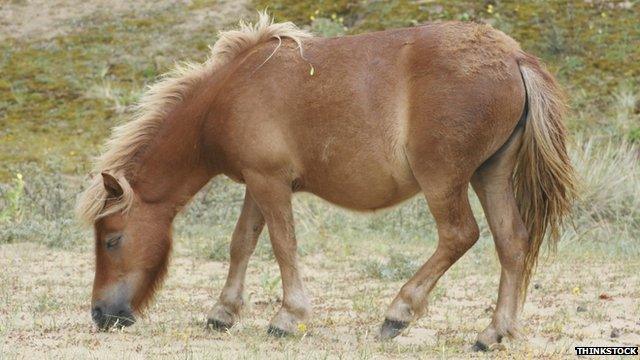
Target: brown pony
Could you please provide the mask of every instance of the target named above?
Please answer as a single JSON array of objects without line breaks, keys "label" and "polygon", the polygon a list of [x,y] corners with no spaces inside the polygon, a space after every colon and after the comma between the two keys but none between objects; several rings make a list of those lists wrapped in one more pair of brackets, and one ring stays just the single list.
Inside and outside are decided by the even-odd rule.
[{"label": "brown pony", "polygon": [[212,177],[223,174],[246,186],[244,205],[231,240],[229,277],[207,321],[212,328],[227,329],[237,321],[243,302],[243,288],[247,264],[266,222],[283,283],[283,305],[271,321],[268,332],[277,336],[291,333],[310,313],[310,303],[304,291],[297,260],[291,201],[294,192],[307,191],[338,205],[355,210],[374,210],[393,206],[422,191],[437,224],[439,242],[434,254],[402,288],[388,309],[380,336],[390,339],[425,312],[428,294],[445,271],[477,241],[479,231],[468,201],[469,183],[478,195],[492,231],[502,268],[497,305],[491,324],[478,335],[477,348],[485,349],[517,331],[516,318],[544,237],[555,243],[562,220],[568,213],[575,193],[574,173],[566,152],[562,97],[554,79],[534,57],[523,52],[515,41],[486,24],[447,22],[354,36],[315,38],[290,23],[273,23],[267,15],[261,13],[258,23],[220,34],[206,63],[183,65],[148,90],[133,121],[116,128],[96,166],[97,175],[78,201],[79,217],[95,226],[96,260],[91,315],[100,328],[134,323],[134,314],[142,311],[165,275],[171,246],[172,219]]}]

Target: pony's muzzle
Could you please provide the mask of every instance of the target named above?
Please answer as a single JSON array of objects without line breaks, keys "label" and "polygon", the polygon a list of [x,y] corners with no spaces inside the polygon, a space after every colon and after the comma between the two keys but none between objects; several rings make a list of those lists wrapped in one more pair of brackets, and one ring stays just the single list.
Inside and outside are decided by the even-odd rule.
[{"label": "pony's muzzle", "polygon": [[91,315],[94,322],[100,330],[106,331],[113,327],[116,328],[123,328],[134,324],[136,320],[132,312],[128,306],[105,307],[101,306],[95,306],[91,311]]}]

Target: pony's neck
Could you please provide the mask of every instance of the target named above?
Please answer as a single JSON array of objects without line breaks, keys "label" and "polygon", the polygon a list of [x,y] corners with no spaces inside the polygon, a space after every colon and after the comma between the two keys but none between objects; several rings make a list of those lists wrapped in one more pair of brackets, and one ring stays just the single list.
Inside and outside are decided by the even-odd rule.
[{"label": "pony's neck", "polygon": [[144,153],[140,158],[131,179],[132,188],[144,202],[164,203],[178,211],[217,173],[215,166],[211,161],[211,154],[205,152],[202,134],[203,125],[212,100],[206,92],[199,92],[194,90],[191,94],[196,94],[186,99],[169,113],[153,141],[149,144]]}]

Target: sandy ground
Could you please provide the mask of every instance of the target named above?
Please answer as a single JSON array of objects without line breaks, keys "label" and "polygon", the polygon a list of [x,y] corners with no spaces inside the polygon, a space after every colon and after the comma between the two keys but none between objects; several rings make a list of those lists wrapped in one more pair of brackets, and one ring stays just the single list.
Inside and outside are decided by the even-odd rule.
[{"label": "sandy ground", "polygon": [[205,316],[223,283],[227,267],[226,263],[180,257],[174,258],[166,285],[144,319],[120,332],[98,333],[90,321],[89,306],[93,267],[92,251],[70,252],[25,243],[0,246],[0,358],[29,358],[33,356],[109,358],[116,354],[123,358],[169,357],[182,356],[225,358],[229,357],[252,358],[267,354],[275,358],[385,358],[442,357],[463,358],[469,356],[558,358],[574,354],[573,347],[577,345],[640,345],[639,276],[628,264],[618,263],[592,266],[572,261],[558,261],[544,266],[544,270],[535,278],[523,315],[524,335],[521,339],[506,341],[506,350],[483,354],[470,353],[469,348],[477,334],[489,321],[496,293],[498,268],[490,247],[483,247],[468,254],[445,275],[435,291],[428,314],[397,339],[381,344],[375,338],[384,310],[402,284],[370,278],[353,266],[359,262],[354,254],[343,258],[317,254],[303,257],[306,284],[313,299],[314,317],[307,325],[309,333],[286,339],[275,339],[265,335],[266,324],[279,305],[280,286],[277,280],[278,271],[273,261],[254,259],[250,267],[247,290],[247,308],[240,323],[227,333],[212,332],[204,329]]},{"label": "sandy ground", "polygon": [[[143,13],[178,4],[190,4],[190,0],[157,0],[153,1],[145,0],[92,0],[0,0],[0,41],[8,39],[27,39],[32,40],[47,39],[79,29],[83,28],[83,21],[87,21],[97,14],[107,14],[111,16],[122,16],[134,13]],[[247,0],[220,0],[215,6],[193,12],[193,21],[183,25],[196,27],[200,24],[225,23],[239,18],[247,12]]]},{"label": "sandy ground", "polygon": [[141,8],[151,6],[151,2],[141,2],[121,0],[114,1],[110,0],[89,1],[75,0],[24,0],[22,1],[3,1],[0,6],[0,38],[28,38],[33,39],[50,38],[72,30],[74,26],[74,21],[88,16],[97,12],[109,12],[113,14],[119,14],[141,10]]}]

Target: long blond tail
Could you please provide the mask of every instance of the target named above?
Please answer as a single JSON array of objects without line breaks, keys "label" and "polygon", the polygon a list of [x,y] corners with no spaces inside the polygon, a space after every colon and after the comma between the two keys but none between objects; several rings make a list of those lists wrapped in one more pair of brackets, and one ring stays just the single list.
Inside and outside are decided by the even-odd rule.
[{"label": "long blond tail", "polygon": [[569,213],[577,193],[577,180],[566,149],[566,129],[562,122],[565,111],[564,97],[554,78],[534,56],[523,53],[518,62],[525,85],[527,94],[528,111],[523,138],[522,146],[518,155],[518,161],[514,174],[515,193],[520,212],[529,233],[529,246],[524,265],[524,279],[522,285],[522,301],[526,296],[527,288],[536,264],[542,242],[547,236],[550,249],[554,252],[560,235],[560,228],[564,219]]}]

